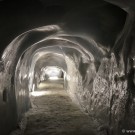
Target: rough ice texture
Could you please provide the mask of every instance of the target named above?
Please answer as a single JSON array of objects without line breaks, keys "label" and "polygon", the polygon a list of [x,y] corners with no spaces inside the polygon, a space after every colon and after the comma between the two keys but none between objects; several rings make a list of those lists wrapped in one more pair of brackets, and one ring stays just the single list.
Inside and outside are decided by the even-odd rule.
[{"label": "rough ice texture", "polygon": [[[67,77],[68,87],[67,89],[70,94],[73,101],[77,103],[84,112],[98,120],[98,121],[101,125],[101,127],[106,127],[102,129],[105,129],[110,131],[108,132],[113,132],[115,134],[121,134],[123,128],[128,129],[130,129],[134,127],[135,119],[135,107],[135,103],[134,98],[131,97],[134,95],[130,95],[129,92],[128,86],[128,82],[127,78],[123,77],[121,73],[121,71],[118,66],[116,60],[114,53],[112,53],[110,58],[103,58],[99,67],[97,73],[94,73],[94,67],[86,70],[90,72],[87,72],[86,76],[92,76],[92,77],[85,79],[87,80],[86,82],[83,80],[81,75],[77,67],[79,60],[79,58],[77,62],[75,55],[68,57],[65,58],[67,63],[68,63]],[[88,84],[87,82],[88,80],[89,82]],[[74,80],[75,77],[75,82]]]}]

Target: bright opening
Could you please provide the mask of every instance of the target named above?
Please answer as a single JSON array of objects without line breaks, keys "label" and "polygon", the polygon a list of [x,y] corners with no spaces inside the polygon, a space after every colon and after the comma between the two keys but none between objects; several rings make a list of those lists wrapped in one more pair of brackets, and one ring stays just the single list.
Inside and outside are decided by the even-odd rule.
[{"label": "bright opening", "polygon": [[63,72],[60,68],[53,66],[48,67],[42,68],[41,80],[49,80],[47,79],[52,80],[57,80],[61,78],[63,78]]}]

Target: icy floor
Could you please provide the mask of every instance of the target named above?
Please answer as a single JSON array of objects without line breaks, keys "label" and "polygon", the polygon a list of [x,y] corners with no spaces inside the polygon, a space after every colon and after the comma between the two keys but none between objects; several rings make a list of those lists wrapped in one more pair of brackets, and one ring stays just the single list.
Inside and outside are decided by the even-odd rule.
[{"label": "icy floor", "polygon": [[32,98],[33,108],[28,112],[27,117],[27,126],[24,135],[97,135],[96,130],[97,130],[95,125],[97,124],[93,124],[93,120],[89,117],[80,111],[80,109],[73,103],[72,102],[65,90],[61,89],[58,89],[58,86],[57,89],[45,89],[40,91],[36,91],[35,95],[34,92]]}]

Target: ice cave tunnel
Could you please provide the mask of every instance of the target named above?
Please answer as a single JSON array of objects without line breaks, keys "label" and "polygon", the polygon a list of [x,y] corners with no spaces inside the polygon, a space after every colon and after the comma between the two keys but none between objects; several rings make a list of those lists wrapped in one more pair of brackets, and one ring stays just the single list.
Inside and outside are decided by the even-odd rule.
[{"label": "ice cave tunnel", "polygon": [[21,0],[0,0],[0,52],[1,56],[0,65],[0,135],[112,135],[135,134],[135,0],[76,0]]}]

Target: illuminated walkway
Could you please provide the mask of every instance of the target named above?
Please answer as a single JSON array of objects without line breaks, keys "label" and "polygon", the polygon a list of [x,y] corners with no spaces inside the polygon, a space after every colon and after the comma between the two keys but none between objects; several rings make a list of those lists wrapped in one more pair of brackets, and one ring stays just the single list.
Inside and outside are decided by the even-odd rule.
[{"label": "illuminated walkway", "polygon": [[98,135],[95,133],[96,127],[93,123],[91,119],[86,115],[81,112],[75,104],[73,104],[71,100],[65,90],[61,89],[49,89],[47,90],[45,89],[41,91],[35,91],[37,92],[33,93],[32,99],[33,105],[33,109],[30,110],[27,117],[28,117],[28,121],[25,133],[24,135]]}]

